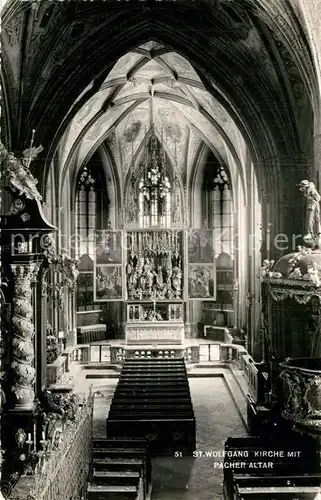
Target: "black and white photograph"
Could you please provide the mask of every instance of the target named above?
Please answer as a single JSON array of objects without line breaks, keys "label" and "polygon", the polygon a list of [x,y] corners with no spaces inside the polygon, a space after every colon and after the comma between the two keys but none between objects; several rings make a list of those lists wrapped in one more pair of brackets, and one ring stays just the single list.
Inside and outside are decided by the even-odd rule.
[{"label": "black and white photograph", "polygon": [[321,0],[1,0],[0,233],[1,265],[0,294],[1,418],[0,469],[0,500],[321,500]]}]

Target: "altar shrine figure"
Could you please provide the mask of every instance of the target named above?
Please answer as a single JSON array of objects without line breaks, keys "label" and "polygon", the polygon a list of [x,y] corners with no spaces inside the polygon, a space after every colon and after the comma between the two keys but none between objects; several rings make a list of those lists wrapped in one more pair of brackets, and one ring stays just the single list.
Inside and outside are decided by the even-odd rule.
[{"label": "altar shrine figure", "polygon": [[129,300],[171,300],[175,298],[181,299],[183,295],[183,289],[182,282],[183,280],[181,246],[181,235],[176,234],[174,239],[160,231],[150,232],[145,232],[131,233],[128,240],[131,245],[131,250],[129,251],[126,269],[127,289],[127,295]]},{"label": "altar shrine figure", "polygon": [[178,251],[176,250],[173,255],[172,260],[172,264],[173,268],[176,267],[180,268],[181,266],[181,257]]},{"label": "altar shrine figure", "polygon": [[162,270],[162,266],[158,266],[157,269],[156,281],[156,285],[159,290],[162,290],[164,287],[163,274]]},{"label": "altar shrine figure", "polygon": [[179,268],[177,266],[173,268],[172,287],[174,291],[174,294],[175,298],[179,298],[181,295],[181,284],[182,274]]}]

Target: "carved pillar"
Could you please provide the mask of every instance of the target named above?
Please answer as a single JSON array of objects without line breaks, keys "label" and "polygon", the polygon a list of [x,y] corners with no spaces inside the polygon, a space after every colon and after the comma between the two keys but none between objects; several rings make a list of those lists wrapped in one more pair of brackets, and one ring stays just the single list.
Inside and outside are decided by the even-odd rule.
[{"label": "carved pillar", "polygon": [[12,329],[13,336],[12,345],[12,350],[13,358],[11,366],[13,374],[13,380],[12,391],[15,395],[16,400],[15,404],[15,408],[21,410],[32,410],[35,395],[34,390],[35,377],[33,336],[35,332],[33,320],[32,293],[32,286],[37,276],[39,269],[39,263],[30,262],[30,263],[11,264],[11,268],[14,278]]}]

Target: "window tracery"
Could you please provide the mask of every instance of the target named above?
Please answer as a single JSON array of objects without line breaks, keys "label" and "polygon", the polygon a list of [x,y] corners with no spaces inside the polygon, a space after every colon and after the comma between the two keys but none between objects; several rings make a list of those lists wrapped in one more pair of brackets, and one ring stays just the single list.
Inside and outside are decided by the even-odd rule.
[{"label": "window tracery", "polygon": [[170,180],[169,173],[167,168],[164,149],[158,145],[157,138],[153,135],[150,142],[150,160],[148,157],[148,152],[145,150],[145,157],[143,167],[143,171],[138,183],[139,226],[142,228],[150,228],[154,227],[163,228],[170,228],[172,221],[172,184]]},{"label": "window tracery", "polygon": [[89,167],[84,167],[79,175],[76,187],[75,220],[76,238],[75,253],[80,262],[77,290],[77,310],[90,310],[94,309],[93,298],[93,269],[91,264],[94,257],[95,249],[95,231],[98,227],[98,212],[101,205],[101,181],[98,175]]}]

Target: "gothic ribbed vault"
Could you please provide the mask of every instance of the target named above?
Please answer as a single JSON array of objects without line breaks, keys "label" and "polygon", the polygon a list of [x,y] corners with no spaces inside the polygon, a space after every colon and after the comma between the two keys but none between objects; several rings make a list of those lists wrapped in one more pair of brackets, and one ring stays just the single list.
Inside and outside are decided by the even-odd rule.
[{"label": "gothic ribbed vault", "polygon": [[[286,181],[290,170],[298,182],[311,162],[312,150],[313,107],[317,93],[317,85],[310,48],[297,12],[289,2],[260,2],[249,0],[240,3],[235,0],[158,2],[38,2],[30,10],[28,2],[7,1],[3,18],[3,67],[5,115],[4,134],[11,149],[20,150],[27,146],[32,128],[37,130],[36,140],[43,144],[46,155],[33,166],[43,186],[51,165],[56,171],[56,185],[61,182],[61,150],[65,169],[74,158],[78,162],[86,158],[116,125],[122,137],[134,132],[142,122],[135,147],[139,148],[139,135],[150,121],[151,113],[161,122],[171,121],[171,131],[175,131],[175,117],[179,117],[204,140],[216,148],[215,141],[227,142],[224,132],[228,123],[229,151],[235,162],[242,161],[242,140],[247,145],[247,151],[255,165],[261,193],[277,206],[276,185],[280,188],[280,197],[288,193]],[[121,163],[128,162],[126,154]]]}]

